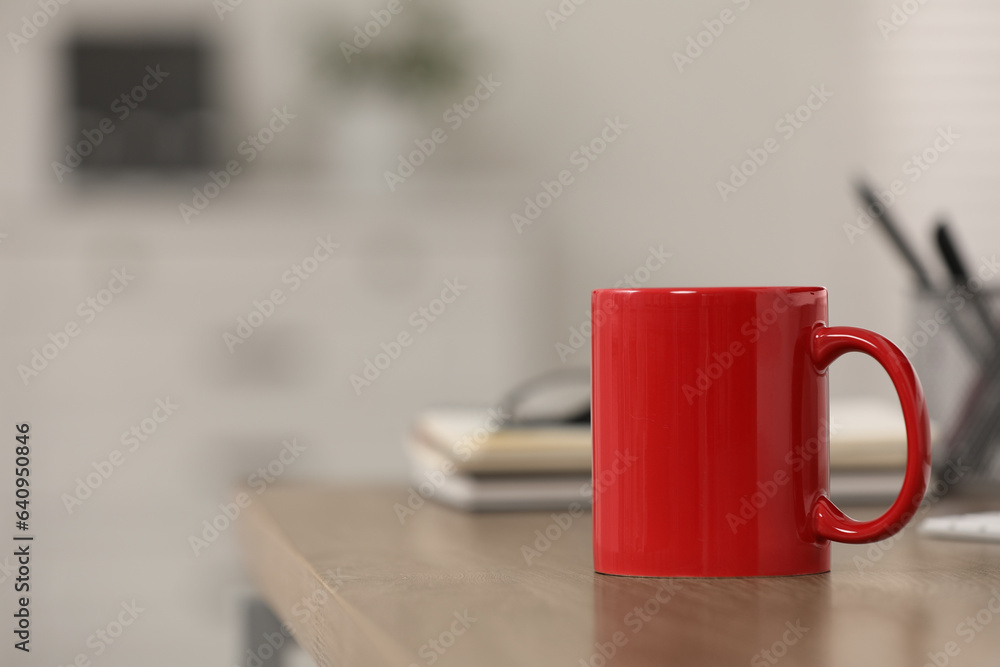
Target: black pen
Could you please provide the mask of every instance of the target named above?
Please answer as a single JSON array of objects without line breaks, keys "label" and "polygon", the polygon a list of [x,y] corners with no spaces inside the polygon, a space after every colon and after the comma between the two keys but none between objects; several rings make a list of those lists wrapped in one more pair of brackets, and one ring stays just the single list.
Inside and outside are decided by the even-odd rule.
[{"label": "black pen", "polygon": [[932,292],[934,288],[926,269],[902,234],[900,228],[889,215],[886,207],[878,198],[870,186],[864,180],[858,180],[855,185],[858,194],[862,200],[871,211],[876,220],[889,236],[895,246],[912,270],[921,289]]},{"label": "black pen", "polygon": [[[886,232],[913,272],[922,294],[937,294],[927,270],[903,235],[902,231],[889,214],[885,205],[879,200],[874,191],[863,179],[855,182],[856,193],[870,210],[879,224]],[[975,338],[958,318],[952,316],[952,326],[967,351],[976,361],[979,366],[985,365],[988,360],[988,355],[977,342]]]},{"label": "black pen", "polygon": [[994,349],[997,349],[998,333],[993,317],[990,313],[982,296],[981,290],[974,290],[970,288],[970,275],[958,250],[957,245],[944,219],[939,221],[936,227],[935,236],[938,247],[956,287],[963,291],[962,296],[970,298]]},{"label": "black pen", "polygon": [[956,287],[960,289],[963,297],[971,300],[991,345],[990,360],[983,369],[979,379],[969,395],[950,442],[951,458],[965,463],[978,470],[991,462],[986,459],[989,455],[993,438],[1000,424],[1000,415],[995,407],[1000,399],[1000,343],[995,322],[988,309],[981,290],[973,290],[970,286],[970,274],[945,221],[940,219],[934,232],[938,248]]}]

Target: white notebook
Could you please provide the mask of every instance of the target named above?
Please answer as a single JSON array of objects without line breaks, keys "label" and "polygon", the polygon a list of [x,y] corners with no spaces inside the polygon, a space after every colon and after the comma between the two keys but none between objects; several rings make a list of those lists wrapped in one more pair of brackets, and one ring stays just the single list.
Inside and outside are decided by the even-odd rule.
[{"label": "white notebook", "polygon": [[926,518],[920,525],[918,532],[922,535],[938,538],[984,542],[995,542],[1000,543],[1000,512],[983,512],[967,514]]}]

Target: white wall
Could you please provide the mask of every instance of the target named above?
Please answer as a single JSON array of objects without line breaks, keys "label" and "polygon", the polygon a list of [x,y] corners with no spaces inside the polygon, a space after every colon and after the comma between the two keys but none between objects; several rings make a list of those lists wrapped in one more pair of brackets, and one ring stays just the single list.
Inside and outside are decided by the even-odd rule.
[{"label": "white wall", "polygon": [[[925,222],[935,206],[951,201],[977,247],[997,247],[983,148],[998,140],[991,123],[973,123],[975,97],[934,98],[940,79],[910,78],[909,54],[929,46],[942,12],[929,4],[893,38],[883,41],[875,22],[891,12],[891,3],[695,3],[589,0],[553,32],[544,14],[558,3],[458,2],[477,51],[470,67],[503,85],[407,186],[393,197],[346,190],[326,172],[306,169],[322,152],[329,96],[308,74],[305,40],[320,16],[336,13],[321,2],[245,3],[220,22],[208,2],[164,3],[74,0],[17,56],[1,45],[0,166],[0,245],[7,422],[29,419],[36,434],[39,534],[51,550],[41,566],[40,610],[39,633],[54,638],[39,655],[48,665],[69,661],[120,602],[135,597],[149,606],[148,619],[103,658],[103,664],[173,664],[193,653],[205,664],[229,660],[234,624],[225,616],[232,584],[239,579],[231,535],[196,559],[186,541],[238,481],[277,454],[282,438],[300,437],[310,449],[290,472],[339,479],[400,478],[405,468],[398,440],[413,412],[434,401],[490,401],[520,377],[561,363],[554,347],[585,319],[590,289],[612,284],[644,262],[650,244],[673,254],[648,285],[807,283],[830,287],[832,320],[901,336],[911,333],[907,275],[877,230],[850,241],[841,227],[855,218],[849,179],[864,171],[885,184],[939,124],[965,119],[963,140],[898,208],[928,258]],[[58,154],[58,40],[77,25],[130,32],[138,18],[176,27],[192,24],[217,39],[232,118],[223,145],[258,127],[273,105],[289,104],[303,115],[261,165],[235,185],[192,226],[183,225],[175,207],[190,196],[190,183],[72,187],[56,184],[48,165]],[[327,232],[344,250],[237,354],[229,355],[220,336]],[[352,392],[348,379],[451,277],[468,278],[469,292],[361,397]],[[119,264],[135,268],[135,282],[26,388],[14,369],[55,330],[75,318],[76,303],[100,289]],[[68,515],[59,497],[117,447],[120,433],[149,414],[156,399],[168,395],[183,407],[78,510]],[[518,235],[509,219],[597,133],[609,116],[629,127],[531,226]],[[774,122],[806,100],[812,86],[826,86],[834,95],[725,203],[714,185],[750,150],[777,133]],[[875,364],[848,358],[833,371],[834,393],[892,393]],[[726,7],[737,17],[699,59],[679,73],[671,56]],[[11,29],[36,5],[22,0],[0,8],[0,28]],[[986,67],[970,74],[969,90],[988,91],[996,73]],[[934,110],[896,120],[910,104]],[[977,38],[994,51],[997,41],[986,32]],[[342,10],[363,17],[365,4]],[[586,363],[584,349],[569,361]]]}]

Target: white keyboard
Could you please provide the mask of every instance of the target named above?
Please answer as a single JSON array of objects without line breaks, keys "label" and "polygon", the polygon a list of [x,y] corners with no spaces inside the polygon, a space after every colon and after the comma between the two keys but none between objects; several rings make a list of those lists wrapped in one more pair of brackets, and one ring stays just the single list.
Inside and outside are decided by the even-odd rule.
[{"label": "white keyboard", "polygon": [[946,539],[964,540],[1000,543],[1000,512],[984,512],[959,515],[926,518],[919,526],[919,533],[925,536]]}]

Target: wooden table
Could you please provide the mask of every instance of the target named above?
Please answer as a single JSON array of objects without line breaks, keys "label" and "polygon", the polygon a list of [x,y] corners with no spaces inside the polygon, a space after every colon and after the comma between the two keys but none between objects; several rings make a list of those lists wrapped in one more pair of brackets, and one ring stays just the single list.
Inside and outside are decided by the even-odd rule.
[{"label": "wooden table", "polygon": [[[592,570],[590,514],[521,513],[474,515],[461,513],[427,502],[410,514],[398,511],[408,502],[405,488],[348,488],[304,483],[275,486],[253,500],[238,522],[247,568],[268,603],[320,666],[349,667],[457,665],[481,667],[683,665],[862,665],[895,666],[1000,664],[1000,545],[940,541],[918,537],[911,524],[897,540],[862,546],[834,545],[832,573],[797,577],[738,579],[642,579],[597,575]],[[946,500],[931,506],[927,515],[989,508]],[[858,510],[858,519],[875,512]]]}]

